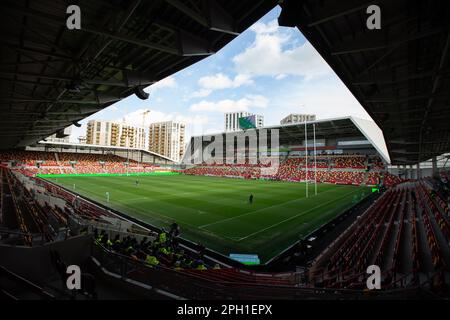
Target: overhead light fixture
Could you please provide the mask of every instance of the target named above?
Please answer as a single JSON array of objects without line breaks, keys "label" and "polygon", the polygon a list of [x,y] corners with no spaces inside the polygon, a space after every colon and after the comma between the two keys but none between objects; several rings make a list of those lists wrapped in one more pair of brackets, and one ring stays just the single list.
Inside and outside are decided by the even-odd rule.
[{"label": "overhead light fixture", "polygon": [[74,121],[73,124],[73,125],[77,127],[81,127],[82,126],[78,121]]},{"label": "overhead light fixture", "polygon": [[74,93],[79,93],[81,90],[81,80],[79,79],[75,79],[66,85],[66,88],[69,92]]},{"label": "overhead light fixture", "polygon": [[134,88],[134,92],[137,97],[143,100],[147,100],[149,97],[149,93],[148,93],[144,91],[142,86],[137,86],[135,87]]}]

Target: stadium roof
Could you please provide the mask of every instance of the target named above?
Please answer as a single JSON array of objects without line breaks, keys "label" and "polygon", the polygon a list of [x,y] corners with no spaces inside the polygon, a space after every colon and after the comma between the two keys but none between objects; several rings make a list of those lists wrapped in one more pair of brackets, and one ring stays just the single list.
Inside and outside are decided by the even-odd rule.
[{"label": "stadium roof", "polygon": [[[399,0],[348,0],[344,1],[326,0],[285,0],[281,3],[282,11],[278,21],[281,26],[297,27],[328,63],[383,131],[391,159],[393,164],[413,164],[450,151],[450,52],[450,4],[448,0],[425,0],[421,1]],[[381,10],[381,29],[369,30],[366,23],[369,16],[366,12],[368,5],[378,5]]]},{"label": "stadium roof", "polygon": [[[373,121],[347,116],[349,117],[343,117],[319,120],[306,122],[308,139],[313,140],[313,125],[315,125],[316,139],[362,138],[366,138],[385,162],[390,163],[389,155],[383,137],[383,133]],[[273,129],[279,129],[279,145],[297,145],[302,143],[305,138],[305,123],[295,124],[268,126],[262,128],[250,129],[248,130]],[[234,135],[242,131],[234,132],[219,133],[217,134]],[[209,134],[204,137],[214,136],[214,134]],[[204,144],[210,143],[206,140]]]},{"label": "stadium roof", "polygon": [[2,17],[0,24],[3,31],[0,43],[0,107],[2,111],[0,122],[0,149],[26,146],[58,132],[62,129],[134,93],[144,97],[143,88],[176,72],[218,51],[277,4],[277,0],[254,0],[250,1],[232,0],[154,0],[150,1],[136,0],[82,0],[73,2],[81,8],[81,30],[69,30],[66,26],[68,1],[62,0],[5,0],[0,2]]},{"label": "stadium roof", "polygon": [[28,147],[40,147],[56,149],[62,150],[63,149],[91,150],[117,151],[131,151],[144,152],[149,154],[169,161],[174,162],[174,160],[170,158],[160,154],[147,150],[143,149],[123,147],[117,146],[104,146],[100,145],[84,144],[65,142],[41,141]]}]

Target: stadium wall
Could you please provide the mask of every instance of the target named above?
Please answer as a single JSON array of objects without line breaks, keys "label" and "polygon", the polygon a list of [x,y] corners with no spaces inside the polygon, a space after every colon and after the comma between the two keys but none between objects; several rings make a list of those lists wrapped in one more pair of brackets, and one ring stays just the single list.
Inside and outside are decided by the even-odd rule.
[{"label": "stadium wall", "polygon": [[39,282],[43,279],[46,279],[54,275],[56,271],[51,262],[50,255],[50,251],[56,251],[60,254],[62,259],[68,264],[74,264],[79,265],[87,259],[90,255],[91,235],[84,235],[71,238],[64,241],[59,241],[45,244],[41,246],[28,247],[4,245],[0,245],[0,265],[8,269],[12,270],[16,273],[30,280]]}]

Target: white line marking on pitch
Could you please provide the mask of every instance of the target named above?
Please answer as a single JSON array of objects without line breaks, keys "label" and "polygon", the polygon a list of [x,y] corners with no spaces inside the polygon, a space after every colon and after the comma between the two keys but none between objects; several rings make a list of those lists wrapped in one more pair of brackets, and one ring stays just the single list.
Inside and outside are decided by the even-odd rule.
[{"label": "white line marking on pitch", "polygon": [[[299,198],[284,202],[283,203],[277,204],[267,207],[248,212],[241,215],[235,216],[221,220],[217,221],[207,224],[199,226],[199,228],[204,228],[213,225],[218,224],[236,219],[245,216],[250,215],[257,212],[269,209],[275,207],[282,206],[286,204],[307,199],[306,197],[302,198]],[[330,189],[320,193],[319,195],[331,191],[336,190],[338,189]]]},{"label": "white line marking on pitch", "polygon": [[146,197],[137,197],[135,198],[126,198],[125,200],[121,200],[121,202],[126,203],[135,201],[140,200],[150,200],[150,198]]},{"label": "white line marking on pitch", "polygon": [[[224,238],[229,240],[236,241],[237,238],[231,238],[227,236],[219,234],[214,233],[208,230],[203,230],[196,226],[182,220],[167,216],[148,209],[144,209],[146,210],[134,208],[132,210],[128,209],[122,212],[131,211],[132,211],[145,214],[150,213],[155,216],[155,215],[160,217],[161,218],[156,217],[152,217],[157,220],[164,221],[162,222],[169,223],[175,220],[192,228],[193,229],[198,229],[202,232],[205,232],[210,234],[216,237]],[[133,214],[129,213],[127,213],[131,215]]]},{"label": "white line marking on pitch", "polygon": [[341,199],[354,193],[358,191],[354,192],[350,193],[343,196],[326,202],[318,206],[316,206],[304,212],[300,212],[300,213],[294,216],[288,218],[270,226],[250,234],[237,240],[238,242],[246,239],[254,235],[272,228],[285,222],[289,221],[298,217],[306,214],[316,209]]}]

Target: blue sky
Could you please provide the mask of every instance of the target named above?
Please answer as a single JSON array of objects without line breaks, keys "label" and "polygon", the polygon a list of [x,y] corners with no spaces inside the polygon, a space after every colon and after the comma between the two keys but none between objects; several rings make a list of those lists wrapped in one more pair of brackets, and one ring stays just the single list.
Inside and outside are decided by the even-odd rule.
[{"label": "blue sky", "polygon": [[293,113],[314,113],[320,119],[349,115],[370,119],[368,115],[327,64],[296,28],[278,27],[277,18],[281,9],[277,7],[235,39],[219,52],[147,88],[151,97],[147,100],[140,100],[133,95],[83,120],[81,128],[72,128],[71,141],[77,142],[78,136],[85,136],[86,122],[92,119],[122,121],[136,125],[142,125],[142,112],[147,109],[151,111],[145,122],[145,127],[154,122],[173,120],[186,122],[187,136],[220,132],[224,130],[224,112],[247,111],[263,115],[265,119],[265,125],[277,125],[284,116]]}]

